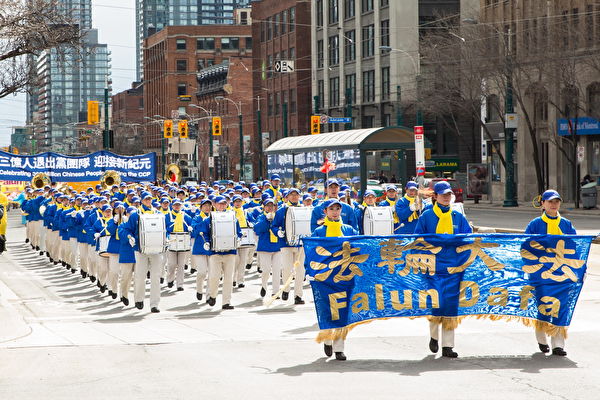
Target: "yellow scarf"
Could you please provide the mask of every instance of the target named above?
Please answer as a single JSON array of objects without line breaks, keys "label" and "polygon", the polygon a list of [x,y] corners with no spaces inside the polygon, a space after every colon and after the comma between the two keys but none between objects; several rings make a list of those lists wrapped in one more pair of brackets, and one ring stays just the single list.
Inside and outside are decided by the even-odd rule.
[{"label": "yellow scarf", "polygon": [[243,208],[239,207],[241,208],[234,208],[235,214],[236,212],[236,217],[240,225],[240,228],[246,228],[248,227],[246,218],[244,212]]},{"label": "yellow scarf", "polygon": [[141,206],[137,209],[142,213],[147,214],[154,214],[154,211],[151,207],[150,210],[145,210],[144,206]]},{"label": "yellow scarf", "polygon": [[339,237],[343,236],[342,231],[342,221],[334,221],[330,220],[326,217],[324,221],[323,225],[326,226],[326,237]]},{"label": "yellow scarf", "polygon": [[[418,219],[418,215],[416,211],[416,210],[409,216],[408,221],[409,223],[414,221],[414,220]],[[406,195],[404,197],[408,202],[409,200],[409,205],[412,205],[416,199]]]},{"label": "yellow scarf", "polygon": [[452,216],[452,210],[446,211],[448,212],[443,212],[436,202],[434,206],[433,205],[433,210],[435,214],[439,219],[438,223],[436,227],[436,234],[454,234]]},{"label": "yellow scarf", "polygon": [[559,227],[559,222],[560,224],[561,218],[560,213],[557,213],[557,218],[553,219],[548,217],[545,212],[544,212],[541,217],[543,221],[547,224],[547,234],[556,235],[562,235],[563,233]]},{"label": "yellow scarf", "polygon": [[[269,228],[270,238],[270,243],[276,243],[278,242],[278,238]],[[265,217],[268,213],[264,212]]]},{"label": "yellow scarf", "polygon": [[208,217],[207,213],[206,215],[202,210],[200,213],[201,218],[203,218],[203,219]]},{"label": "yellow scarf", "polygon": [[390,207],[392,208],[393,212],[394,224],[398,224],[399,223],[399,219],[395,211],[395,209],[396,201],[392,201],[392,200],[388,198],[386,199],[388,202]]},{"label": "yellow scarf", "polygon": [[171,216],[175,218],[173,230],[174,233],[183,233],[184,231],[184,216],[182,212],[176,213],[178,212],[173,211],[172,213],[171,211]]},{"label": "yellow scarf", "polygon": [[107,234],[103,236],[110,236],[110,234],[107,230],[107,226],[108,222],[111,218],[107,218],[103,217],[102,219],[101,217],[101,222],[104,229],[101,231],[101,235],[103,231],[104,232]]}]

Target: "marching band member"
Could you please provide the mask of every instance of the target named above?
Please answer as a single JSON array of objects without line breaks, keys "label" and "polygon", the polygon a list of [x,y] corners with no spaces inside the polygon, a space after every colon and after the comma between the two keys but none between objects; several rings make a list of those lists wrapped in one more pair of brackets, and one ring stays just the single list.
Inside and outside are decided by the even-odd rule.
[{"label": "marching band member", "polygon": [[312,207],[314,202],[313,197],[309,194],[304,194],[302,198],[302,202],[303,206],[308,207]]},{"label": "marching band member", "polygon": [[81,208],[75,216],[75,224],[78,226],[77,243],[79,257],[80,271],[82,278],[86,278],[88,270],[88,262],[89,258],[88,251],[88,236],[84,228],[84,222],[87,214],[89,216],[89,201],[87,198],[83,198],[81,204]]},{"label": "marching band member", "polygon": [[359,206],[355,208],[356,220],[357,220],[358,230],[361,235],[364,234],[364,216],[366,207],[377,207],[376,200],[376,195],[374,191],[370,190],[366,190],[363,199],[363,203]]},{"label": "marching band member", "polygon": [[[472,230],[467,220],[463,214],[451,209],[452,190],[450,184],[446,181],[440,181],[435,184],[434,189],[435,203],[432,208],[427,209],[418,220],[414,234],[455,234],[472,233]],[[454,343],[454,328],[446,329],[443,326],[441,330],[442,350],[443,357],[455,358],[459,356],[453,351]],[[430,337],[429,348],[433,353],[437,353],[439,346],[440,317],[434,318],[429,321],[430,329]]]},{"label": "marching band member", "polygon": [[413,181],[408,181],[405,187],[406,192],[403,198],[402,198],[396,202],[395,210],[401,226],[395,232],[399,234],[413,234],[416,227],[421,210],[419,210],[417,199],[418,193],[418,184]]},{"label": "marching band member", "polygon": [[120,267],[119,262],[120,242],[121,242],[118,230],[123,220],[124,208],[123,203],[116,201],[114,208],[114,214],[108,222],[108,226],[107,229],[111,237],[110,237],[107,250],[108,256],[108,276],[107,283],[109,295],[114,299],[118,297]]},{"label": "marching band member", "polygon": [[137,212],[132,212],[123,228],[123,239],[127,238],[130,244],[134,248],[135,256],[134,295],[136,309],[142,310],[144,305],[146,279],[146,275],[150,270],[150,302],[151,312],[156,313],[160,312],[158,306],[160,302],[160,281],[161,275],[164,265],[163,254],[145,254],[141,253],[140,242],[140,233],[138,223],[140,214],[156,214],[160,212],[152,208],[152,195],[147,192],[142,192],[142,203]]},{"label": "marching band member", "polygon": [[[177,199],[172,202],[172,210],[165,216],[166,222],[167,237],[171,240],[175,240],[175,234],[191,233],[193,231],[192,224],[192,218],[182,210],[182,204],[181,200]],[[175,281],[176,291],[183,291],[184,275],[184,265],[186,264],[190,251],[173,251],[169,249],[167,252],[167,266],[168,270],[167,279],[167,284],[169,288],[173,287]]]},{"label": "marching band member", "polygon": [[[280,239],[280,251],[283,270],[282,271],[282,277],[284,284],[293,273],[295,277],[294,288],[294,304],[305,304],[302,298],[304,277],[305,273],[304,264],[304,251],[301,242],[294,246],[290,246],[285,239],[285,220],[288,207],[300,207],[300,190],[296,188],[292,188],[287,192],[286,201],[283,206],[277,209],[272,225],[277,234]],[[282,300],[287,301],[289,294],[289,289],[281,294]]]},{"label": "marching band member", "polygon": [[55,255],[53,249],[56,242],[56,237],[55,232],[52,228],[52,222],[57,209],[58,204],[58,198],[61,193],[52,192],[50,196],[50,201],[46,204],[44,213],[43,214],[43,224],[46,229],[46,254],[51,262],[55,261],[53,258]]},{"label": "marching band member", "polygon": [[94,283],[98,272],[97,265],[98,267],[98,256],[95,250],[96,241],[94,237],[94,232],[93,227],[98,219],[102,218],[102,215],[100,198],[96,196],[92,196],[92,202],[93,206],[89,213],[84,213],[85,221],[83,225],[83,229],[86,233],[88,246],[87,256],[88,254],[88,275],[91,282]]},{"label": "marching band member", "polygon": [[386,191],[386,199],[380,202],[379,205],[381,207],[391,207],[393,212],[394,224],[394,233],[398,233],[400,227],[400,223],[399,218],[396,211],[396,204],[398,200],[397,196],[398,190],[394,184],[387,186]]},{"label": "marching band member", "polygon": [[[357,223],[354,209],[349,205],[341,202],[342,206],[341,216],[343,223],[351,226],[356,229]],[[323,222],[325,211],[324,202],[314,207],[311,220],[311,228],[314,232]],[[336,179],[329,179],[326,184],[327,199],[338,199],[340,185]]]},{"label": "marching band member", "polygon": [[[129,293],[131,286],[132,279],[134,271],[135,259],[135,254],[134,249],[129,240],[119,240],[119,254],[120,276],[119,289],[121,296],[120,300],[125,306],[129,306]],[[135,207],[128,207],[122,217],[121,222],[118,226],[117,231],[119,238],[123,238],[127,237],[127,233],[124,229],[128,220],[132,213],[136,212]]]},{"label": "marching band member", "polygon": [[[96,241],[95,251],[97,252],[101,251],[99,237],[112,236],[108,229],[108,224],[112,219],[112,206],[106,204],[102,206],[102,217],[97,220],[93,225],[94,237]],[[107,288],[107,284],[109,269],[109,258],[106,256],[99,256],[97,260],[97,273],[98,283],[101,293],[105,292]]]},{"label": "marching band member", "polygon": [[77,217],[78,214],[81,209],[82,197],[76,196],[72,208],[66,211],[67,215],[67,220],[69,236],[70,253],[70,257],[71,272],[75,273],[78,266],[79,253],[78,238],[81,234],[81,225],[78,224]]},{"label": "marching band member", "polygon": [[201,301],[204,291],[204,285],[208,272],[208,257],[210,254],[210,237],[207,236],[200,230],[204,220],[209,217],[212,210],[212,203],[210,199],[205,199],[201,201],[200,212],[197,214],[192,223],[193,229],[192,235],[194,239],[194,243],[192,249],[192,267],[197,271],[196,282],[196,294],[197,300]]},{"label": "marching band member", "polygon": [[[353,236],[358,235],[358,232],[350,225],[343,223],[341,215],[343,204],[337,199],[332,199],[324,202],[324,223],[313,232],[312,237],[332,237]],[[335,340],[324,340],[324,352],[329,357],[334,353],[337,360],[343,361],[347,359],[344,353],[344,339],[340,338]]]},{"label": "marching band member", "polygon": [[260,294],[261,298],[265,296],[269,277],[272,271],[272,292],[274,296],[279,291],[281,278],[281,255],[280,248],[281,244],[274,230],[273,222],[275,215],[275,203],[273,199],[269,197],[263,201],[263,213],[257,218],[254,226],[254,230],[258,238],[257,251],[257,257],[262,270],[261,274],[262,284]]},{"label": "marching band member", "polygon": [[[250,247],[238,247],[236,259],[236,265],[234,270],[233,285],[235,287],[241,288],[245,287],[244,278],[245,269],[247,264],[251,263],[251,257],[253,249]],[[237,221],[241,229],[252,228],[252,223],[248,222],[243,206],[243,198],[239,195],[235,195],[232,200],[233,206],[233,210],[236,214]]]},{"label": "marching band member", "polygon": [[[559,212],[562,200],[558,192],[554,190],[547,190],[541,196],[543,212],[541,216],[530,221],[525,230],[525,234],[562,235],[576,235],[576,231],[571,222],[567,219],[561,216]],[[551,337],[552,355],[565,356],[568,353],[564,350],[565,344],[565,336],[560,332]],[[543,329],[536,329],[535,332],[539,348],[544,354],[550,351],[548,344],[547,336]]]}]

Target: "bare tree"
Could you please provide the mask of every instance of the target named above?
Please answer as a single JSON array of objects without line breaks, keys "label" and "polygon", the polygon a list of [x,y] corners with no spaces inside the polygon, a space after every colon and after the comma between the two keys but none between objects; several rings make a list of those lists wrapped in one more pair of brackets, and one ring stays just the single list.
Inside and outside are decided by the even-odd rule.
[{"label": "bare tree", "polygon": [[83,33],[79,28],[77,20],[73,15],[74,11],[68,10],[57,0],[0,0],[0,99],[10,94],[26,91],[28,86],[35,85],[35,56],[43,51],[51,48],[80,50]]}]

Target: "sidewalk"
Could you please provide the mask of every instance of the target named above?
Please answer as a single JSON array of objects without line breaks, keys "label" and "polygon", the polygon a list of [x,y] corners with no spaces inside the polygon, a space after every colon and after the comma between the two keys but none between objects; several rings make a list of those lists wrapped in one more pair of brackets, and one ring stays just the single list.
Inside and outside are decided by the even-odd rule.
[{"label": "sidewalk", "polygon": [[[512,212],[541,212],[540,209],[534,208],[531,202],[519,202],[517,207],[503,207],[503,202],[498,202],[490,203],[486,200],[480,200],[478,204],[475,204],[473,200],[466,200],[464,203],[465,208],[477,209],[504,210],[509,210]],[[587,210],[582,208],[576,209],[574,203],[562,203],[560,213],[566,215],[589,216],[600,217],[600,208],[591,209]]]}]

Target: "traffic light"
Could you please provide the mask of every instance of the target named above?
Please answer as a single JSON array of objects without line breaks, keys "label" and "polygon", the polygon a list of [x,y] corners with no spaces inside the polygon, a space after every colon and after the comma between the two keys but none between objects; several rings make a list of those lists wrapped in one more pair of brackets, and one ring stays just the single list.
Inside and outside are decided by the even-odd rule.
[{"label": "traffic light", "polygon": [[178,123],[178,127],[179,137],[182,138],[187,138],[188,136],[188,121],[186,120],[180,120]]},{"label": "traffic light", "polygon": [[90,125],[95,125],[99,123],[99,102],[97,101],[88,101],[87,104],[87,124]]},{"label": "traffic light", "polygon": [[311,134],[320,134],[320,116],[311,116]]},{"label": "traffic light", "polygon": [[216,136],[217,135],[221,135],[221,117],[213,117],[212,120],[212,134]]},{"label": "traffic light", "polygon": [[165,120],[164,123],[164,131],[163,129],[164,134],[164,138],[172,138],[173,136],[173,121],[171,120]]}]

